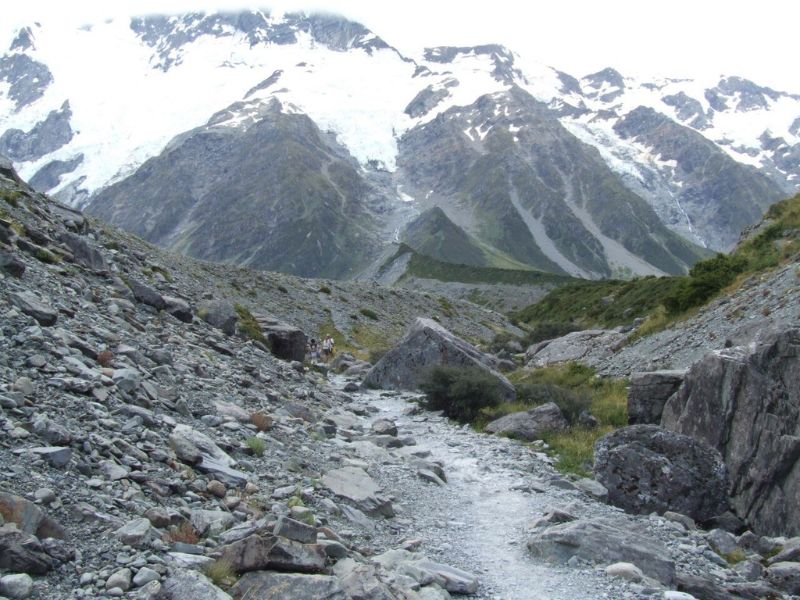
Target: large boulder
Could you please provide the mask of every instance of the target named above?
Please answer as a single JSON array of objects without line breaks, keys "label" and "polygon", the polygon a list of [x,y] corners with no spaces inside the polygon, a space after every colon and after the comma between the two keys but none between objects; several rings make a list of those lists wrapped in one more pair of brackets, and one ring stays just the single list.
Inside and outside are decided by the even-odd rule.
[{"label": "large boulder", "polygon": [[667,401],[678,389],[686,374],[686,370],[662,370],[649,372],[639,372],[631,374],[628,396],[628,421],[629,425],[642,424],[660,424],[663,408]]},{"label": "large boulder", "polygon": [[541,439],[542,434],[547,431],[561,431],[567,429],[569,424],[556,403],[550,402],[527,411],[516,412],[499,418],[486,425],[485,431],[489,433],[504,434],[519,439],[530,441]]},{"label": "large boulder", "polygon": [[665,405],[662,418],[662,426],[704,442],[720,451],[729,471],[731,503],[737,515],[746,520],[755,532],[767,535],[800,535],[800,513],[797,509],[797,500],[800,496],[800,376],[800,329],[794,328],[785,331],[768,333],[763,339],[749,346],[728,349],[710,354],[692,366],[681,386]]},{"label": "large boulder", "polygon": [[278,358],[289,361],[304,361],[306,348],[307,338],[306,334],[298,328],[285,324],[269,324],[261,326],[264,335],[268,341],[270,352]]},{"label": "large boulder", "polygon": [[630,512],[640,514],[670,511],[679,512],[701,522],[725,511],[728,506],[727,488],[728,484],[726,468],[719,453],[708,445],[681,434],[665,430],[655,425],[635,425],[619,429],[598,440],[595,449],[594,473],[597,480],[608,489],[608,502]]},{"label": "large boulder", "polygon": [[360,509],[368,514],[375,515],[394,516],[394,512],[390,502],[379,495],[380,487],[369,475],[365,470],[355,466],[348,466],[332,470],[324,474],[321,480],[322,485],[336,495],[351,501]]},{"label": "large boulder", "polygon": [[211,326],[221,330],[228,335],[234,335],[236,332],[236,327],[239,320],[239,316],[233,304],[229,302],[221,300],[210,300],[202,302],[198,307],[197,315]]},{"label": "large boulder", "polygon": [[490,373],[499,380],[504,398],[511,401],[517,396],[512,384],[501,374],[495,370],[496,359],[477,350],[474,346],[459,338],[431,319],[418,318],[398,345],[389,351],[368,371],[364,381],[365,385],[378,388],[412,390],[417,388],[428,368],[435,366],[477,367]]},{"label": "large boulder", "polygon": [[558,564],[566,564],[573,556],[589,562],[611,564],[621,562],[633,563],[645,574],[668,586],[673,583],[675,576],[675,565],[668,557],[669,553],[666,547],[660,541],[629,530],[629,528],[600,520],[590,521],[581,520],[553,525],[533,534],[529,539],[527,545],[533,555]]},{"label": "large boulder", "polygon": [[170,436],[170,444],[175,452],[178,459],[187,464],[194,466],[199,470],[232,487],[243,487],[247,482],[247,476],[242,472],[235,469],[237,462],[217,445],[213,440],[206,435],[184,424],[177,424]]}]

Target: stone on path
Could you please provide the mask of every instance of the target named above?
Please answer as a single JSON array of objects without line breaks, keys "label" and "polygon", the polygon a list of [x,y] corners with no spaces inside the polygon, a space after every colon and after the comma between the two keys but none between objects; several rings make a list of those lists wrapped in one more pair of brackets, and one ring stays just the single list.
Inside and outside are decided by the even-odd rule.
[{"label": "stone on path", "polygon": [[322,485],[338,496],[353,501],[362,511],[372,515],[381,514],[385,516],[393,516],[394,512],[389,501],[382,498],[378,495],[380,488],[376,482],[360,467],[349,466],[329,471],[323,476],[321,481]]}]

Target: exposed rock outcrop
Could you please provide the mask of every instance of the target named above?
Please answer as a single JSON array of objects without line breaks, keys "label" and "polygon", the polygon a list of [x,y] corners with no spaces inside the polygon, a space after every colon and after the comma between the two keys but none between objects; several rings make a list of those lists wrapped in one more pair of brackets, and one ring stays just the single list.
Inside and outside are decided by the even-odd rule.
[{"label": "exposed rock outcrop", "polygon": [[797,535],[800,531],[800,513],[796,510],[800,489],[800,379],[796,376],[800,369],[800,329],[794,328],[786,331],[770,334],[754,345],[733,348],[708,355],[690,369],[683,384],[663,409],[662,425],[671,430],[690,436],[715,448],[721,453],[729,471],[731,500],[736,513],[745,520],[759,533]]},{"label": "exposed rock outcrop", "polygon": [[675,393],[682,382],[686,371],[674,370],[666,370],[664,371],[638,372],[631,375],[628,396],[628,421],[629,425],[642,424],[660,424],[663,408],[668,399]]}]

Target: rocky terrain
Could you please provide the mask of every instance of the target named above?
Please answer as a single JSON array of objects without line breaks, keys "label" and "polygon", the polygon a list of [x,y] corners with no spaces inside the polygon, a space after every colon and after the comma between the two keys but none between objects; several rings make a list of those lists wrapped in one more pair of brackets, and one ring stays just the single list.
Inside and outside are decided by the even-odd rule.
[{"label": "rocky terrain", "polygon": [[327,328],[366,359],[377,338],[390,347],[419,315],[429,317],[426,327],[481,362],[499,365],[463,340],[486,341],[498,330],[514,328],[500,316],[472,305],[374,285],[310,280],[202,263],[168,254],[31,192],[5,163],[0,167],[0,310],[0,597],[45,599],[126,597],[153,600],[251,598],[294,598],[442,600],[459,593],[481,598],[690,598],[789,598],[797,590],[797,539],[698,530],[691,517],[670,511],[661,516],[630,516],[602,501],[609,492],[594,480],[572,480],[556,473],[540,443],[531,446],[459,427],[410,403],[414,394],[363,390],[359,382],[369,364],[344,353],[331,365],[300,362],[306,336]]}]

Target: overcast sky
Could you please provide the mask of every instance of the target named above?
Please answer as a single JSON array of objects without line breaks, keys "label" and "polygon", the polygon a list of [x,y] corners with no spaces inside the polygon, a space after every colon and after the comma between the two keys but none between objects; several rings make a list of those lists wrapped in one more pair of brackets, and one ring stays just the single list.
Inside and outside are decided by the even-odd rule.
[{"label": "overcast sky", "polygon": [[302,9],[335,12],[361,22],[405,54],[414,56],[422,47],[436,45],[472,45],[500,42],[516,52],[579,77],[611,65],[625,75],[714,78],[720,75],[739,75],[781,90],[800,94],[800,69],[796,63],[800,17],[800,1],[791,0],[549,0],[545,2],[530,0],[349,0],[282,0],[251,3],[232,0],[27,0],[4,5],[0,35],[10,36],[9,29],[34,20],[72,22],[78,24],[112,16],[202,10],[272,7],[282,10]]}]

